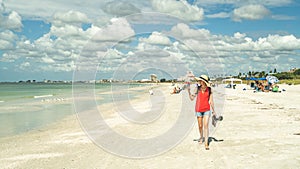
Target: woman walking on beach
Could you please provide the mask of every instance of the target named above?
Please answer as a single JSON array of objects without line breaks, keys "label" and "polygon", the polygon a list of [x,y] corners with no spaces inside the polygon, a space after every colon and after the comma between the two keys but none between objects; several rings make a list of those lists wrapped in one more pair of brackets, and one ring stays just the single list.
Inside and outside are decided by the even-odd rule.
[{"label": "woman walking on beach", "polygon": [[[196,76],[195,79],[201,84],[198,84],[196,89],[194,93],[191,93],[190,88],[188,88],[189,99],[193,101],[196,96],[196,101],[195,110],[197,118],[200,136],[199,142],[202,143],[204,139],[205,143],[205,149],[209,151],[209,142],[208,144],[209,130],[208,128],[209,124],[209,119],[211,115],[211,112],[215,117],[216,115],[214,108],[213,97],[210,85],[208,79],[209,78],[205,75],[201,75],[198,79]],[[204,138],[203,136],[204,133]]]}]

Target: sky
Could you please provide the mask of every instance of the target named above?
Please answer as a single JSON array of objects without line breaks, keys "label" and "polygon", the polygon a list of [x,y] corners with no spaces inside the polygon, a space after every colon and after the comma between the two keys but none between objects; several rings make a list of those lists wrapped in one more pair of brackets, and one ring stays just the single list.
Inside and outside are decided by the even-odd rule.
[{"label": "sky", "polygon": [[95,0],[91,1],[75,0],[32,0],[28,1],[8,0],[0,0],[0,81],[48,80],[94,80],[105,79],[136,80],[144,78],[149,78],[150,74],[156,74],[159,79],[164,78],[171,79],[185,76],[187,71],[191,71],[197,76],[204,74],[214,77],[234,75],[251,71],[262,71],[269,72],[275,69],[280,72],[300,67],[300,19],[298,13],[300,2],[295,0],[154,0]]}]

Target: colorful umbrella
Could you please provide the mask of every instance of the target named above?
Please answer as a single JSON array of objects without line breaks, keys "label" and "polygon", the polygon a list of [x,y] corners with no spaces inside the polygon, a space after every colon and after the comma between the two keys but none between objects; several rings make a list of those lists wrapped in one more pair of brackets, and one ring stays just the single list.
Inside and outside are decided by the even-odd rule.
[{"label": "colorful umbrella", "polygon": [[273,84],[274,83],[278,83],[279,81],[277,77],[273,76],[267,76],[266,78],[268,82]]}]

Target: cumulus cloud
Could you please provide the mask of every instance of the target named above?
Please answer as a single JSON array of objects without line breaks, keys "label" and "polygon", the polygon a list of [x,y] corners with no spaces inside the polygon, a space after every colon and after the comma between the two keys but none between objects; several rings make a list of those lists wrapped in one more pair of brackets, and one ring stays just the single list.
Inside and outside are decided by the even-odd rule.
[{"label": "cumulus cloud", "polygon": [[83,23],[89,23],[89,21],[90,21],[86,15],[86,14],[76,11],[70,10],[72,11],[65,12],[67,13],[59,12],[55,13],[52,20],[52,24],[59,26],[71,24],[79,25]]},{"label": "cumulus cloud", "polygon": [[[229,65],[248,65],[250,60],[252,64],[258,66],[259,71],[259,68],[266,69],[262,66],[262,62],[271,64],[276,63],[278,59],[294,55],[297,50],[300,50],[300,39],[292,35],[287,35],[283,36],[275,34],[276,35],[269,35],[266,37],[261,37],[256,40],[248,36],[244,33],[236,32],[233,36],[217,35],[212,34],[207,30],[199,30],[190,28],[188,25],[183,24],[179,24],[174,26],[169,33],[170,35],[174,34],[177,38],[181,39],[184,45],[176,45],[182,53],[185,53],[188,58],[184,58],[191,65],[197,65],[199,61],[206,64],[203,64],[208,67],[216,66],[220,63],[217,67],[221,69],[223,64],[226,64],[226,68]],[[195,52],[194,59],[189,57],[193,55],[188,54],[191,49]],[[206,42],[204,38],[195,38],[189,35],[193,35],[197,37],[201,36],[206,38]],[[232,67],[230,71],[235,71]],[[185,47],[189,46],[190,48]]]},{"label": "cumulus cloud", "polygon": [[19,68],[22,70],[28,70],[26,69],[30,68],[31,64],[28,62],[24,62],[22,63],[21,63]]},{"label": "cumulus cloud", "polygon": [[54,25],[50,28],[51,35],[55,35],[57,37],[65,37],[78,36],[83,35],[81,34],[85,32],[80,28],[80,27],[72,25],[68,25],[56,27],[58,26]]},{"label": "cumulus cloud", "polygon": [[257,20],[262,19],[267,16],[270,15],[270,11],[262,5],[247,5],[236,9],[235,8],[233,12],[232,19],[235,21],[242,21],[243,19],[250,20]]},{"label": "cumulus cloud", "polygon": [[111,23],[104,28],[100,30],[99,31],[93,38],[96,40],[105,41],[112,41],[116,43],[117,42],[121,41],[134,35],[135,33],[128,21],[124,18],[113,18],[112,20],[111,18]]},{"label": "cumulus cloud", "polygon": [[[107,65],[114,66],[111,64],[117,64],[116,61],[121,58],[122,54],[118,53],[114,50],[109,50],[112,46],[117,44],[125,38],[131,37],[134,33],[134,31],[126,20],[122,18],[116,18],[111,20],[111,23],[104,27],[98,27],[94,25],[90,25],[92,26],[86,30],[84,30],[79,26],[71,24],[67,24],[63,26],[57,27],[56,25],[52,25],[49,33],[38,39],[34,42],[34,46],[38,47],[41,53],[47,53],[39,57],[43,58],[39,61],[47,64],[48,65],[42,69],[61,71],[72,71],[76,67],[82,70],[84,69],[87,70],[91,69],[101,61],[106,63],[106,67]],[[50,39],[54,34],[57,38],[55,39]],[[62,64],[65,63],[66,65]]]},{"label": "cumulus cloud", "polygon": [[[15,47],[15,41],[19,40],[18,39],[18,36],[13,32],[17,31],[21,31],[23,25],[22,24],[22,19],[20,15],[16,12],[14,11],[6,12],[6,10],[3,2],[1,0],[0,5],[1,5],[0,8],[0,50],[13,50]],[[9,60],[11,59],[4,58],[0,60]]]},{"label": "cumulus cloud", "polygon": [[237,32],[234,34],[234,38],[240,39],[246,37],[246,34],[244,33]]},{"label": "cumulus cloud", "polygon": [[187,24],[183,23],[179,23],[170,29],[172,30],[169,33],[170,36],[173,36],[180,39],[180,40],[187,39],[203,39],[208,36],[210,36],[210,31],[206,29],[194,29],[190,28]]},{"label": "cumulus cloud", "polygon": [[151,44],[164,45],[170,45],[172,44],[169,38],[161,33],[154,31],[156,32],[154,32],[147,38],[140,38],[140,41],[143,42]]},{"label": "cumulus cloud", "polygon": [[7,31],[0,32],[0,50],[6,50],[13,49],[14,47],[14,41],[18,39],[18,38],[12,31],[6,30]]},{"label": "cumulus cloud", "polygon": [[[72,71],[74,68],[74,62],[79,55],[86,44],[93,35],[101,29],[92,25],[89,29],[83,30],[80,23],[86,21],[86,16],[78,12],[71,11],[66,13],[56,14],[53,21],[63,21],[64,24],[52,24],[50,31],[39,38],[31,42],[31,41],[26,39],[22,39],[16,42],[16,46],[14,50],[9,50],[3,54],[2,60],[10,61],[14,61],[18,59],[25,60],[23,63],[20,63],[19,67],[23,69],[29,68],[29,66],[33,67],[34,71],[42,70],[45,71]],[[7,37],[6,39],[12,39],[13,35],[8,33],[4,34],[2,32],[0,36]],[[28,62],[31,65],[24,64]],[[51,37],[55,36],[55,38]]]},{"label": "cumulus cloud", "polygon": [[[101,62],[103,66],[102,72],[114,72],[120,64],[126,64],[121,70],[130,69],[134,71],[159,64],[160,68],[170,68],[170,71],[176,73],[176,68],[186,64],[191,70],[203,69],[215,69],[215,71],[226,69],[233,71],[239,68],[246,68],[252,66],[264,69],[268,63],[274,63],[278,60],[291,55],[299,56],[299,39],[295,35],[285,34],[285,36],[273,34],[255,39],[242,31],[229,35],[222,35],[214,34],[206,29],[193,28],[186,24],[180,23],[176,20],[166,23],[168,29],[173,24],[177,24],[168,31],[159,32],[160,27],[153,32],[153,26],[133,28],[137,21],[144,21],[143,23],[162,26],[161,24],[170,20],[169,18],[146,15],[143,19],[132,16],[131,21],[126,18],[116,18],[110,19],[111,15],[122,16],[138,12],[151,12],[156,11],[164,14],[169,14],[188,21],[201,21],[204,17],[204,12],[202,8],[189,4],[183,0],[158,0],[144,1],[134,0],[129,3],[125,1],[109,0],[84,2],[80,6],[81,1],[45,1],[33,0],[29,3],[24,1],[11,0],[7,1],[10,11],[4,13],[4,7],[1,8],[0,21],[0,27],[6,31],[0,30],[0,50],[4,50],[1,61],[6,62],[19,61],[15,64],[21,69],[40,71],[63,72],[71,71],[78,67],[78,62],[82,63],[79,68],[89,68]],[[272,15],[268,8],[282,2],[278,0],[272,1],[262,0],[250,5],[250,1],[235,1],[218,1],[237,8],[231,13],[218,11],[214,14],[207,15],[207,18],[227,18],[231,16],[235,21],[250,20],[257,20],[269,16],[274,19],[293,19],[280,15]],[[22,18],[41,18],[50,23],[50,31],[37,39],[18,38],[13,32],[22,28]],[[133,37],[138,29],[151,34],[147,37]],[[82,29],[82,23],[91,23],[90,28]],[[206,0],[202,2],[214,4],[218,0]],[[298,59],[284,59],[290,62],[296,62]],[[36,3],[41,7],[38,11]],[[287,0],[282,0],[287,4]],[[98,9],[102,7],[103,11]]]},{"label": "cumulus cloud", "polygon": [[245,0],[241,1],[233,0],[203,0],[199,1],[196,1],[196,4],[203,5],[203,6],[212,5],[212,6],[216,4],[228,4],[236,6],[240,6],[252,4],[258,4],[268,6],[282,6],[293,3],[293,0]]},{"label": "cumulus cloud", "polygon": [[104,11],[103,13],[100,9],[99,11],[99,6],[102,6],[105,2],[107,0],[99,1],[88,1],[80,0],[76,1],[72,0],[63,0],[65,1],[57,0],[46,0],[42,1],[38,0],[31,0],[30,2],[26,1],[11,0],[9,1],[5,1],[5,4],[8,9],[12,9],[19,12],[21,16],[23,16],[27,18],[34,18],[47,19],[52,18],[54,13],[74,10],[75,11],[79,11],[83,13],[87,13],[87,15],[94,18],[100,15],[103,15]]},{"label": "cumulus cloud", "polygon": [[176,1],[172,0],[151,0],[153,8],[159,12],[161,12],[169,14],[188,21],[200,21],[204,19],[204,10],[194,5],[190,5],[190,4],[183,0]]},{"label": "cumulus cloud", "polygon": [[117,16],[124,16],[136,13],[140,13],[141,12],[140,9],[139,9],[131,3],[127,1],[114,0],[116,1],[109,2],[102,7],[103,10],[107,13]]},{"label": "cumulus cloud", "polygon": [[8,12],[10,13],[5,13],[4,11],[0,9],[0,30],[8,30],[6,29],[20,31],[22,27],[23,26],[21,20],[22,22],[22,20],[21,16],[16,12],[14,11]]},{"label": "cumulus cloud", "polygon": [[300,50],[300,39],[298,39],[293,35],[279,36],[281,35],[269,35],[268,37],[259,39],[259,43],[261,41],[265,42],[270,43],[272,47],[271,49],[281,50],[285,50],[289,51],[294,50]]}]

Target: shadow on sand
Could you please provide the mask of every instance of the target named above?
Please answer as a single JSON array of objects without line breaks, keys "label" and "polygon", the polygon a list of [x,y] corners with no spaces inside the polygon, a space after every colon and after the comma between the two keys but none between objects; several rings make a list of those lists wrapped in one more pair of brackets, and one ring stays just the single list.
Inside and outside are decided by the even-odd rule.
[{"label": "shadow on sand", "polygon": [[[213,137],[209,137],[208,140],[209,145],[212,141],[217,142],[222,142],[225,140],[221,139],[217,139]],[[200,142],[200,139],[196,139],[192,140],[195,141]],[[203,140],[204,142],[204,137]]]}]

